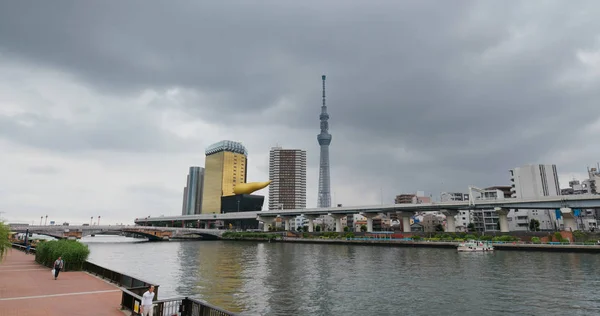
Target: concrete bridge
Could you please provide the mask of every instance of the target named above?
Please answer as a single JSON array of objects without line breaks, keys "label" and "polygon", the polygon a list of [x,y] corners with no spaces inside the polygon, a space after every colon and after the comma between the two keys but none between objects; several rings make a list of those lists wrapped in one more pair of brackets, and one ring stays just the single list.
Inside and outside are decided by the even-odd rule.
[{"label": "concrete bridge", "polygon": [[147,238],[150,240],[166,240],[179,237],[200,236],[205,239],[219,239],[225,230],[171,227],[135,226],[118,225],[90,226],[73,226],[51,225],[37,226],[15,225],[10,226],[11,231],[21,233],[27,232],[54,237],[60,239],[79,239],[85,236],[98,234],[117,233],[128,233]]},{"label": "concrete bridge", "polygon": [[200,214],[180,216],[168,216],[139,218],[135,219],[135,224],[149,226],[208,227],[209,222],[219,220],[231,222],[250,220],[263,222],[265,231],[278,217],[284,220],[286,229],[289,230],[291,220],[300,215],[308,219],[308,231],[312,232],[314,228],[313,220],[322,215],[330,215],[336,220],[336,231],[343,232],[342,218],[348,215],[359,214],[367,217],[367,232],[373,232],[373,218],[382,213],[396,213],[403,218],[403,232],[410,232],[410,217],[418,212],[429,211],[439,211],[447,215],[447,231],[451,232],[456,231],[454,217],[461,210],[494,210],[498,213],[501,232],[508,232],[508,221],[507,217],[509,209],[547,209],[560,210],[563,216],[564,227],[568,230],[576,230],[576,224],[572,209],[583,209],[600,208],[600,195],[570,195],[566,196],[553,196],[530,199],[505,198],[501,199],[480,199],[468,201],[414,204],[399,204],[302,209],[286,210],[272,210],[256,212],[237,212],[221,214]]}]

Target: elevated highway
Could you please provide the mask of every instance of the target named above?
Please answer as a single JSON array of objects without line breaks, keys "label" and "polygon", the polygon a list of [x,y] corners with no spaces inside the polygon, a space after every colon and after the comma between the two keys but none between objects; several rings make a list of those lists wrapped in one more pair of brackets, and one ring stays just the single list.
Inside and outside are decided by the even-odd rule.
[{"label": "elevated highway", "polygon": [[[368,231],[372,231],[372,219],[376,214],[398,212],[405,220],[417,212],[430,211],[441,211],[449,216],[451,232],[454,224],[453,217],[459,210],[494,210],[499,212],[501,231],[509,231],[506,216],[509,209],[544,209],[561,210],[567,222],[564,226],[571,225],[572,214],[571,209],[581,209],[600,208],[600,195],[569,195],[567,196],[553,196],[530,199],[516,199],[512,198],[433,203],[413,204],[401,204],[358,206],[319,208],[284,210],[271,210],[256,212],[239,212],[220,214],[200,214],[180,216],[164,216],[158,217],[136,218],[135,223],[139,225],[152,226],[157,225],[187,227],[193,226],[198,228],[207,227],[209,222],[219,220],[232,222],[244,220],[254,220],[266,223],[265,230],[278,217],[285,219],[288,228],[288,220],[303,214],[309,221],[309,231],[312,231],[312,220],[322,215],[330,215],[340,223],[343,215],[360,214],[367,217]],[[409,225],[402,228],[406,231],[410,231]]]}]

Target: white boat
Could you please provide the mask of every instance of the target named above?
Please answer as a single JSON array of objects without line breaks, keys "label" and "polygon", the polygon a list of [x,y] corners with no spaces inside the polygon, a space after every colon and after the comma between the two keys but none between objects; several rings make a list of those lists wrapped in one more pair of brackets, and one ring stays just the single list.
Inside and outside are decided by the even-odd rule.
[{"label": "white boat", "polygon": [[480,241],[470,240],[459,244],[457,248],[458,252],[484,252],[493,251],[494,249],[491,243],[483,241]]}]

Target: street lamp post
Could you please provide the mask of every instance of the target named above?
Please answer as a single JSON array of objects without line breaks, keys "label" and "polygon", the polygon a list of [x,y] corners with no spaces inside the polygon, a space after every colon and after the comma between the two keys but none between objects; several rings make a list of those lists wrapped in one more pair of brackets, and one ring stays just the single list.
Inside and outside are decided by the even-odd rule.
[{"label": "street lamp post", "polygon": [[100,225],[100,220],[101,216],[98,216],[97,226],[98,225]]},{"label": "street lamp post", "polygon": [[48,225],[47,224],[48,215],[45,216],[45,221],[44,225]]},{"label": "street lamp post", "polygon": [[91,216],[90,221],[90,227],[92,224],[93,220],[93,216]]},{"label": "street lamp post", "polygon": [[42,217],[41,215],[40,220],[40,226],[42,226],[43,215]]}]

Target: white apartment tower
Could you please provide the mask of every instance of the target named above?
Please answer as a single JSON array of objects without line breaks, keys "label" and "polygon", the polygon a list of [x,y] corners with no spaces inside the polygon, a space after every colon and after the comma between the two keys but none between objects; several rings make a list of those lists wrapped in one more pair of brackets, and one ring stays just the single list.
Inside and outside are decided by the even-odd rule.
[{"label": "white apartment tower", "polygon": [[513,198],[537,198],[543,196],[556,196],[560,195],[560,190],[557,172],[556,165],[543,165],[528,165],[510,170],[511,176],[511,193]]},{"label": "white apartment tower", "polygon": [[[510,170],[511,180],[511,197],[516,198],[537,198],[545,196],[556,196],[560,195],[560,190],[556,165],[540,165],[527,165]],[[509,216],[509,230],[523,230],[525,231],[529,229],[529,223],[533,218],[539,221],[541,230],[554,230],[559,229],[554,210],[511,210]]]},{"label": "white apartment tower", "polygon": [[269,187],[269,209],[299,209],[306,208],[306,151],[298,149],[284,149],[280,147],[274,147],[270,149],[269,172],[269,178],[272,182]]}]

